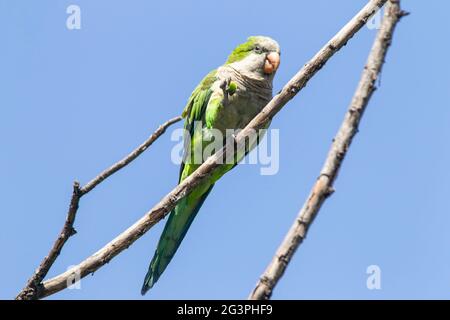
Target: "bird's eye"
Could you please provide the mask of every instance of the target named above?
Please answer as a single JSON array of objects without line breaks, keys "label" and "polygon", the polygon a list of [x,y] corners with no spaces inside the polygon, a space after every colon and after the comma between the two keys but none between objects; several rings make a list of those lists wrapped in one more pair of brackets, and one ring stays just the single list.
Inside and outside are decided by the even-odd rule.
[{"label": "bird's eye", "polygon": [[262,48],[258,45],[257,44],[254,48],[255,51],[259,53],[262,52]]}]

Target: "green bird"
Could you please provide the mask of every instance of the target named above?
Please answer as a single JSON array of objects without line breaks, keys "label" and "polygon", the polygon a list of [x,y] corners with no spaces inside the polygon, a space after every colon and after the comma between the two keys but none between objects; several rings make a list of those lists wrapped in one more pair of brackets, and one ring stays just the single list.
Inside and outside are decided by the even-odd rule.
[{"label": "green bird", "polygon": [[[213,130],[220,131],[226,138],[230,134],[228,129],[242,129],[253,119],[272,98],[272,82],[280,61],[280,48],[277,42],[269,37],[259,36],[253,36],[248,38],[246,42],[239,45],[232,51],[224,65],[210,72],[193,91],[182,114],[185,119],[185,141],[183,162],[180,169],[179,183],[195,171],[205,159],[195,161],[198,153],[212,143]],[[141,291],[143,296],[156,283],[170,262],[199,210],[217,180],[224,174],[231,169],[255,146],[257,142],[248,146],[233,159],[232,163],[226,162],[220,166],[220,169],[205,182],[199,185],[187,196],[179,202],[170,214],[148,269]]]}]

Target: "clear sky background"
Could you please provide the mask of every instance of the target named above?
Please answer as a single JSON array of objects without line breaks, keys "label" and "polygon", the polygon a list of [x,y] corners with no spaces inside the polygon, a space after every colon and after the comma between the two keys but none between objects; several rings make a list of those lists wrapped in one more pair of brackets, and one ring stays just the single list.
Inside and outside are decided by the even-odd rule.
[{"label": "clear sky background", "polygon": [[[251,35],[268,35],[280,42],[283,60],[273,86],[277,92],[367,1],[265,1],[105,1],[24,1],[0,0],[0,150],[0,299],[14,298],[51,247],[65,220],[73,179],[85,183],[140,144],[160,123],[180,113],[193,88],[207,72],[223,63],[233,47]],[[274,293],[273,299],[349,298],[366,299],[421,298],[450,298],[449,136],[450,130],[449,1],[402,1],[404,9],[413,13],[399,24],[384,67],[380,87],[374,94],[336,183],[336,191],[323,208]],[[292,223],[317,176],[356,87],[376,31],[364,28],[313,78],[305,89],[276,116],[271,127],[280,129],[280,171],[274,176],[261,176],[257,165],[238,166],[218,183],[203,206],[171,264],[156,285],[143,299],[246,299]],[[174,144],[167,133],[137,160],[82,199],[76,223],[77,235],[70,239],[48,276],[55,276],[88,257],[133,223],[177,184],[178,167],[170,161],[170,152]],[[64,290],[51,299],[141,299],[140,287],[164,224],[159,224],[106,266],[81,281],[81,290]],[[71,3],[81,6],[81,30],[66,29],[66,9]],[[381,290],[366,289],[366,267],[375,264],[381,268]]]}]

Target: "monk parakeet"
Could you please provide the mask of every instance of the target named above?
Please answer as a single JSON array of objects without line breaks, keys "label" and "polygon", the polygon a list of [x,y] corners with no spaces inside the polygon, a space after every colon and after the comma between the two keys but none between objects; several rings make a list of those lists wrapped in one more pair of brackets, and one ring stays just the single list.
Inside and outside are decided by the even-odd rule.
[{"label": "monk parakeet", "polygon": [[[272,98],[272,82],[280,61],[280,48],[277,42],[268,37],[258,36],[253,36],[248,38],[246,42],[239,45],[232,51],[224,65],[210,72],[193,91],[183,112],[185,120],[185,128],[188,133],[185,137],[184,161],[181,165],[179,183],[200,167],[202,161],[194,161],[196,157],[194,153],[201,147],[205,148],[211,141],[209,136],[213,130],[220,130],[225,138],[228,129],[242,129],[251,121]],[[140,293],[144,294],[154,285],[168,265],[178,248],[192,222],[216,181],[224,174],[235,166],[238,161],[242,159],[245,154],[241,154],[234,159],[235,163],[230,164],[226,161],[216,173],[205,182],[198,186],[187,196],[179,202],[170,214],[152,259]],[[246,153],[257,144],[247,147]]]}]

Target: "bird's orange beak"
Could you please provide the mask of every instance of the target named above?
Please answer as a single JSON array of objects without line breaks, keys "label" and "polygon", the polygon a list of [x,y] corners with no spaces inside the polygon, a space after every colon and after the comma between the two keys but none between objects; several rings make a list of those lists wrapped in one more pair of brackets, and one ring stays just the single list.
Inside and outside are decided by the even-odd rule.
[{"label": "bird's orange beak", "polygon": [[276,52],[272,52],[267,55],[264,66],[264,73],[269,74],[270,74],[274,73],[277,69],[280,63],[280,55]]}]

